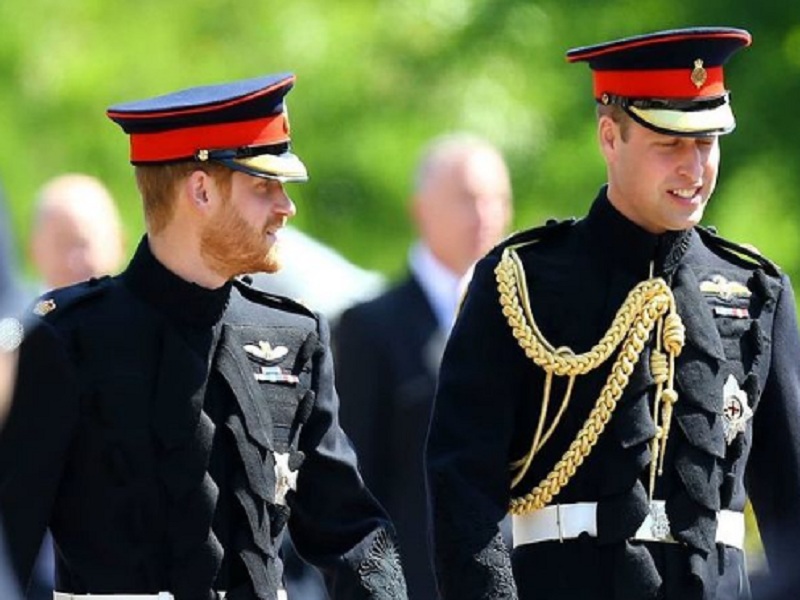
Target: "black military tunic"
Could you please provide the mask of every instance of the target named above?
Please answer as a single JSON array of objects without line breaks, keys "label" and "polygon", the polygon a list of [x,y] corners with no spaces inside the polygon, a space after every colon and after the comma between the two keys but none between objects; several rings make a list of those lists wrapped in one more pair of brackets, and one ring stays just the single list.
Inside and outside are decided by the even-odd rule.
[{"label": "black military tunic", "polygon": [[59,290],[36,305],[35,313],[46,314],[31,327],[23,345],[15,403],[0,442],[0,502],[10,550],[19,578],[27,579],[46,526],[51,528],[56,546],[57,590],[82,594],[152,594],[168,590],[179,600],[207,600],[226,590],[228,599],[274,599],[281,584],[280,538],[287,521],[299,552],[322,569],[334,598],[405,598],[405,588],[390,523],[362,483],[351,446],[339,427],[327,328],[324,321],[295,303],[262,293],[237,280],[212,291],[179,279],[156,261],[144,239],[123,275]]},{"label": "black military tunic", "polygon": [[[793,293],[788,280],[767,261],[699,229],[653,236],[620,215],[601,191],[587,218],[518,235],[479,263],[445,353],[427,448],[427,467],[439,587],[444,599],[676,599],[748,598],[749,592],[742,550],[715,543],[717,510],[743,510],[747,493],[753,501],[771,568],[780,577],[793,569],[787,557],[800,539],[800,354]],[[545,338],[556,347],[567,346],[577,353],[587,352],[604,335],[631,288],[649,277],[651,267],[670,284],[686,331],[686,343],[675,364],[677,396],[663,475],[657,478],[653,498],[665,501],[672,535],[678,543],[631,541],[648,512],[650,445],[656,431],[652,413],[654,382],[648,366],[652,344],[647,344],[607,426],[592,452],[551,503],[597,502],[597,536],[521,545],[509,556],[500,542],[497,525],[508,509],[511,498],[524,496],[550,472],[585,422],[608,375],[610,360],[598,370],[577,378],[570,405],[552,437],[535,458],[527,474],[512,490],[509,464],[529,451],[541,406],[544,372],[524,354],[501,311],[494,271],[507,244],[521,243],[517,251],[525,270],[532,313]],[[726,441],[722,389],[731,376],[739,383],[754,414],[741,433]],[[750,292],[733,297],[700,291],[719,278],[745,286]],[[551,396],[559,399],[566,388],[557,380]]]}]

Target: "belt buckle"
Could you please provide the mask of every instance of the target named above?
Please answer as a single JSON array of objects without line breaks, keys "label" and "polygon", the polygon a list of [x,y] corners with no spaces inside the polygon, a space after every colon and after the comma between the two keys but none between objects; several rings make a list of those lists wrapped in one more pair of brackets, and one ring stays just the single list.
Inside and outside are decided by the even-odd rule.
[{"label": "belt buckle", "polygon": [[652,519],[650,526],[651,533],[656,540],[663,542],[670,542],[674,541],[670,529],[670,524],[666,509],[665,503],[661,502],[651,502],[650,509],[650,515]]}]

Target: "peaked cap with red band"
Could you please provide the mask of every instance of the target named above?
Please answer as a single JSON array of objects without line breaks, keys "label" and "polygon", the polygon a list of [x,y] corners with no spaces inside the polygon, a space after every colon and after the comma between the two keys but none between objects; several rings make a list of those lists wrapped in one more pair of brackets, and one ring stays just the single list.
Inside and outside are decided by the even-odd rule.
[{"label": "peaked cap with red band", "polygon": [[222,84],[197,87],[143,100],[124,103],[110,107],[106,114],[130,136],[131,163],[135,165],[164,164],[191,160],[217,162],[251,175],[283,181],[306,181],[307,171],[300,159],[290,151],[290,130],[284,97],[294,85],[295,75],[285,73]]},{"label": "peaked cap with red band", "polygon": [[723,76],[723,66],[734,52],[751,44],[751,35],[745,30],[730,28],[706,27],[663,31],[570,50],[566,53],[568,62],[587,62],[593,72],[595,98],[600,104],[620,106],[638,123],[660,133],[683,136],[702,136],[727,134],[735,128],[735,122]]}]

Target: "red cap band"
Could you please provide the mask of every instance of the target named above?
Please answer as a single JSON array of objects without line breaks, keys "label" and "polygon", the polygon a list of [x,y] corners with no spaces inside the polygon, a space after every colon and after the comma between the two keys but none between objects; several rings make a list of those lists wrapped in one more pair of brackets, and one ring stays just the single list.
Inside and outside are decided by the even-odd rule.
[{"label": "red cap band", "polygon": [[599,99],[605,93],[632,98],[680,98],[685,99],[721,96],[727,92],[724,85],[722,66],[704,68],[705,78],[699,88],[692,79],[693,69],[626,70],[622,71],[613,71],[599,70],[593,71],[594,89],[595,98]]},{"label": "red cap band", "polygon": [[246,146],[257,146],[278,144],[288,142],[290,138],[289,122],[284,113],[263,118],[247,121],[196,126],[154,133],[136,133],[130,135],[131,162],[136,163],[159,162],[193,157],[199,149],[231,149]]}]

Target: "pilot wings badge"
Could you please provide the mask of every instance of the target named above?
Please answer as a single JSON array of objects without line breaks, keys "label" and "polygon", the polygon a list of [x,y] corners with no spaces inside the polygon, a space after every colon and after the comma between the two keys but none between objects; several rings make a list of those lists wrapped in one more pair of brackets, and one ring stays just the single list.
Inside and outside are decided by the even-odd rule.
[{"label": "pilot wings badge", "polygon": [[245,344],[243,347],[249,358],[259,364],[259,371],[254,374],[255,379],[260,382],[296,385],[300,379],[289,370],[285,370],[278,365],[284,357],[288,355],[288,347],[280,345],[272,346],[269,342],[261,340],[254,344]]},{"label": "pilot wings badge", "polygon": [[248,355],[251,359],[263,364],[272,365],[279,363],[288,353],[288,348],[281,345],[272,346],[268,341],[259,340],[256,344],[246,344],[243,346]]},{"label": "pilot wings badge", "polygon": [[715,274],[711,278],[700,283],[700,291],[709,295],[716,296],[724,300],[728,301],[734,298],[749,298],[752,293],[745,285],[736,281],[731,281],[719,274]]}]

